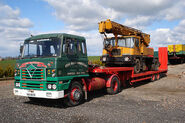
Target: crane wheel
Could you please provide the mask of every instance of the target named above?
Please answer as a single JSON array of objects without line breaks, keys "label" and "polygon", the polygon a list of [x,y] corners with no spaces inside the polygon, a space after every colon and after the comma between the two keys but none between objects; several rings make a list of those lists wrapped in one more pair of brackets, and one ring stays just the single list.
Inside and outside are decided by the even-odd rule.
[{"label": "crane wheel", "polygon": [[141,68],[140,60],[138,59],[136,59],[136,62],[134,63],[136,63],[134,67],[134,73],[139,73]]}]

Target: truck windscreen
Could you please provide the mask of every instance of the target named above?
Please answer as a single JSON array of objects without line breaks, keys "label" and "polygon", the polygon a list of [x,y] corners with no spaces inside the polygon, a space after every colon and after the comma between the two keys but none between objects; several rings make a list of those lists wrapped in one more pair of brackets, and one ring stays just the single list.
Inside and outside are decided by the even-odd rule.
[{"label": "truck windscreen", "polygon": [[61,40],[58,38],[52,38],[48,39],[44,39],[34,40],[28,41],[24,43],[24,49],[22,53],[22,57],[24,58],[41,57],[53,57],[60,56]]}]

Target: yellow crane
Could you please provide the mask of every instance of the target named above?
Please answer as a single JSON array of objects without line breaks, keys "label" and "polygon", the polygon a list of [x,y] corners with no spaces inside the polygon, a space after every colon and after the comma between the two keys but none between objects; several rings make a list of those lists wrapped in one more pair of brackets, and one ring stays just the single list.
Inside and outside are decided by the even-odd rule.
[{"label": "yellow crane", "polygon": [[[104,43],[103,54],[101,59],[103,63],[107,66],[134,66],[135,72],[135,73],[139,73],[140,71],[151,70],[157,70],[158,65],[157,58],[154,58],[154,52],[153,48],[148,48],[150,41],[150,35],[142,32],[142,31],[123,25],[107,19],[106,21],[101,21],[99,24],[99,30],[100,34],[104,34]],[[109,37],[108,38],[108,34],[112,34],[114,36]]]}]

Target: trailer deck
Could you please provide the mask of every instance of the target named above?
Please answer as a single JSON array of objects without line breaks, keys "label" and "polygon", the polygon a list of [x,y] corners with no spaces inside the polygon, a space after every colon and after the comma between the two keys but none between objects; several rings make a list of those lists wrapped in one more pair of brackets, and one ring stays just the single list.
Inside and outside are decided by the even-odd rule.
[{"label": "trailer deck", "polygon": [[128,80],[129,80],[130,84],[134,84],[133,83],[149,79],[152,81],[158,80],[161,76],[161,74],[166,74],[168,70],[167,62],[168,64],[167,48],[165,47],[160,47],[159,49],[159,53],[158,57],[159,57],[160,66],[158,70],[156,71],[144,71],[140,73],[135,74],[134,71],[134,67],[107,67],[101,66],[99,67],[95,66],[90,67],[89,72],[93,74],[100,74],[109,76],[113,75],[117,75],[119,78],[122,84],[124,85],[124,82]]}]

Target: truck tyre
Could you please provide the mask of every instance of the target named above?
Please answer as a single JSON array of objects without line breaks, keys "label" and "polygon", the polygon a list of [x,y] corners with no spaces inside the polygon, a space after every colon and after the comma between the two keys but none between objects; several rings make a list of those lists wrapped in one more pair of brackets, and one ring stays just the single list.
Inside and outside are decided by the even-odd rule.
[{"label": "truck tyre", "polygon": [[107,93],[113,95],[113,94],[117,94],[119,92],[120,86],[120,82],[117,76],[114,76],[112,79],[110,85],[111,83],[110,87],[107,88]]},{"label": "truck tyre", "polygon": [[82,84],[76,81],[74,82],[73,82],[69,90],[67,97],[64,101],[64,103],[68,106],[75,106],[81,104],[84,100],[84,94]]},{"label": "truck tyre", "polygon": [[155,76],[156,80],[159,80],[160,78],[160,74],[156,74]]},{"label": "truck tyre", "polygon": [[140,60],[138,59],[136,59],[135,63],[136,63],[134,67],[134,73],[139,73],[141,68]]}]

